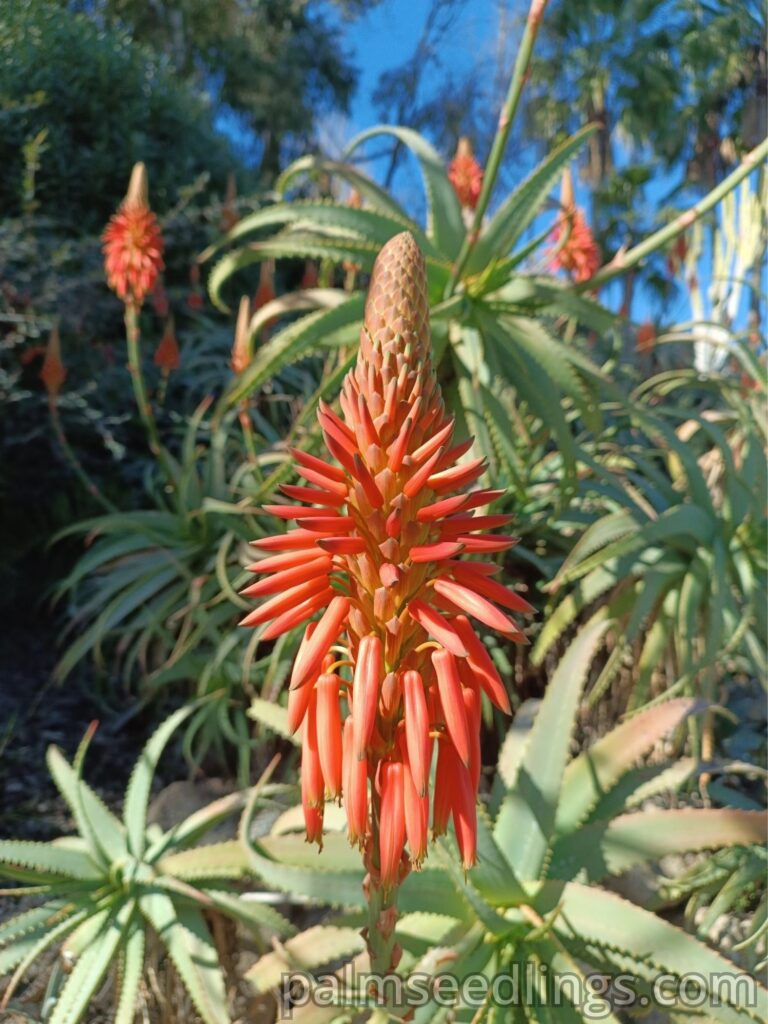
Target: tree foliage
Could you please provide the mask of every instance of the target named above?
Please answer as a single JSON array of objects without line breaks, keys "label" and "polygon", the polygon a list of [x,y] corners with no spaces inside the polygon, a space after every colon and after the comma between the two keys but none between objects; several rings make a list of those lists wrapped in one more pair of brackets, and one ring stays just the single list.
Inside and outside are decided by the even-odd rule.
[{"label": "tree foliage", "polygon": [[36,210],[72,227],[76,231],[99,229],[125,191],[127,169],[138,159],[148,164],[156,203],[162,208],[174,201],[180,187],[206,171],[222,182],[233,161],[227,142],[214,132],[211,110],[186,86],[176,81],[168,61],[144,46],[136,45],[124,30],[101,27],[83,14],[73,15],[49,0],[22,0],[17,4],[4,4],[0,16],[0,158],[4,171],[0,185],[0,205],[6,216]]}]

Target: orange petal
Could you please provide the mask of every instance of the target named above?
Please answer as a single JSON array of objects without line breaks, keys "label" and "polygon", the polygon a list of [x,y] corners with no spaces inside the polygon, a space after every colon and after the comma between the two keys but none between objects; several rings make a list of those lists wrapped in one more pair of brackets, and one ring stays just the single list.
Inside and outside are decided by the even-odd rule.
[{"label": "orange petal", "polygon": [[298,654],[293,668],[290,685],[291,688],[301,686],[309,680],[341,630],[349,612],[350,602],[348,598],[337,595],[330,602],[313,633],[302,650]]},{"label": "orange petal", "polygon": [[425,487],[429,478],[444,449],[440,448],[415,472],[405,484],[403,488],[403,492],[407,498],[413,498],[421,490]]},{"label": "orange petal", "polygon": [[[322,674],[316,683],[317,701],[317,732],[321,740],[319,744],[319,756],[326,788],[331,798],[335,799],[340,796],[342,788],[342,729],[339,699],[339,678],[334,674]],[[303,686],[298,692],[309,688]]]},{"label": "orange petal", "polygon": [[511,714],[511,708],[509,698],[503,683],[493,662],[485,646],[477,636],[468,619],[464,616],[458,616],[455,621],[455,627],[469,653],[467,661],[468,667],[474,677],[488,697],[491,702],[506,714]]},{"label": "orange petal", "polygon": [[323,489],[316,489],[298,485],[287,485],[281,485],[280,489],[286,496],[295,500],[309,502],[313,504],[333,507],[337,507],[345,503],[347,496],[346,490],[341,494]]},{"label": "orange petal", "polygon": [[433,561],[440,561],[450,558],[463,550],[463,545],[452,541],[441,541],[432,544],[420,546],[416,546],[410,549],[409,556],[414,563],[421,563]]},{"label": "orange petal", "polygon": [[305,549],[315,547],[318,539],[318,534],[302,529],[297,529],[288,533],[269,536],[252,542],[252,545],[264,550],[279,551],[288,551]]},{"label": "orange petal", "polygon": [[403,795],[405,830],[412,862],[417,866],[421,864],[427,852],[427,844],[429,821],[429,798],[426,791],[420,794],[413,778],[406,745],[402,742],[401,749],[403,757]]},{"label": "orange petal", "polygon": [[386,893],[398,882],[400,865],[405,841],[405,822],[403,788],[403,766],[401,762],[385,761],[380,767],[381,802],[379,832],[379,850],[381,885]]},{"label": "orange petal", "polygon": [[352,709],[353,727],[353,756],[359,760],[365,757],[367,748],[372,734],[378,706],[380,688],[382,677],[382,644],[380,638],[372,634],[362,638],[359,645],[353,683],[353,705]]},{"label": "orange petal", "polygon": [[269,576],[243,589],[240,593],[248,597],[259,597],[284,592],[288,589],[300,583],[316,578],[321,575],[327,575],[332,566],[332,561],[326,554]]},{"label": "orange petal", "polygon": [[263,630],[260,637],[261,641],[268,641],[280,636],[306,621],[309,617],[328,604],[332,599],[335,592],[330,587],[296,607],[288,610],[278,617]]},{"label": "orange petal", "polygon": [[420,625],[431,637],[439,642],[449,651],[459,657],[466,657],[467,652],[452,625],[441,614],[419,599],[413,599],[407,607],[409,616]]},{"label": "orange petal", "polygon": [[359,761],[352,752],[353,734],[353,723],[350,715],[344,722],[343,733],[343,749],[344,803],[347,816],[349,839],[351,843],[362,843],[365,839],[368,827],[368,763],[366,757]]},{"label": "orange petal", "polygon": [[457,563],[452,569],[452,574],[456,580],[501,605],[514,611],[526,614],[530,614],[535,611],[534,607],[520,595],[497,582],[486,578],[482,573],[478,573],[473,566],[466,563]]},{"label": "orange petal", "polygon": [[293,447],[288,449],[295,460],[305,467],[316,471],[331,479],[341,483],[345,482],[346,478],[343,470],[315,456]]},{"label": "orange petal", "polygon": [[359,537],[325,537],[318,540],[318,546],[324,550],[334,554],[362,554],[366,549],[366,545],[364,540]]},{"label": "orange petal", "polygon": [[435,670],[442,709],[448,734],[460,759],[465,765],[469,765],[471,750],[470,733],[462,693],[462,688],[456,659],[448,650],[433,651],[431,658]]},{"label": "orange petal", "polygon": [[418,522],[431,522],[457,511],[463,508],[466,500],[466,496],[462,494],[454,495],[432,504],[423,507],[417,511],[416,518]]},{"label": "orange petal", "polygon": [[487,599],[468,587],[451,580],[439,579],[434,581],[434,587],[435,591],[450,600],[468,614],[478,619],[490,627],[504,633],[513,632],[519,632],[518,628],[512,620]]},{"label": "orange petal", "polygon": [[403,688],[405,733],[410,772],[419,795],[424,796],[427,791],[431,759],[432,741],[430,737],[430,721],[422,678],[418,672],[411,670],[404,672],[402,679]]},{"label": "orange petal", "polygon": [[295,608],[319,593],[328,589],[329,584],[327,574],[320,575],[273,597],[261,605],[242,620],[241,625],[251,627],[273,619],[284,611]]}]

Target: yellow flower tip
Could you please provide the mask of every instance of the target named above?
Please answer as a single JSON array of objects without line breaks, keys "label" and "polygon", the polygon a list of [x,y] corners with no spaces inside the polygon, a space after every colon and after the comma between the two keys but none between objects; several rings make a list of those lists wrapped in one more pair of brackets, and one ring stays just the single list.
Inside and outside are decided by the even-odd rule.
[{"label": "yellow flower tip", "polygon": [[133,167],[127,193],[124,201],[126,206],[149,208],[148,177],[146,167],[143,162],[137,162]]},{"label": "yellow flower tip", "polygon": [[566,167],[564,171],[561,184],[560,202],[563,213],[570,215],[575,211],[575,199],[573,179],[570,167]]}]

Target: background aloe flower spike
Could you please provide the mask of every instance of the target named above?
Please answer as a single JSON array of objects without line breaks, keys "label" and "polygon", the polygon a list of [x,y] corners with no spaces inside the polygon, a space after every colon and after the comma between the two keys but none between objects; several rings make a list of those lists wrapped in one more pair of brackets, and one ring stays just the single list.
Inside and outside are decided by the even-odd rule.
[{"label": "background aloe flower spike", "polygon": [[[346,377],[340,397],[341,418],[323,403],[318,414],[327,447],[337,464],[294,450],[303,485],[283,485],[284,495],[305,504],[266,506],[268,513],[298,523],[297,529],[254,542],[270,555],[249,568],[264,577],[243,591],[247,596],[266,599],[242,621],[245,626],[266,625],[261,638],[272,639],[323,613],[306,627],[290,679],[289,716],[293,730],[303,723],[302,792],[308,839],[321,841],[323,799],[341,794],[347,811],[350,839],[363,848],[372,888],[391,893],[411,864],[418,866],[426,853],[433,739],[438,747],[432,832],[440,835],[452,815],[464,868],[472,867],[476,857],[475,802],[479,779],[480,692],[506,713],[511,709],[503,683],[469,619],[473,618],[518,642],[526,639],[508,612],[529,613],[529,602],[491,578],[499,567],[487,561],[458,560],[461,555],[483,555],[508,549],[516,539],[482,532],[506,524],[510,517],[477,513],[504,492],[470,489],[486,468],[482,459],[458,462],[472,442],[452,443],[454,422],[446,413],[432,364],[424,258],[410,233],[403,233],[390,240],[379,253],[371,278],[357,364]],[[353,665],[351,678],[343,678],[340,668]],[[347,653],[332,654],[340,643]]]}]

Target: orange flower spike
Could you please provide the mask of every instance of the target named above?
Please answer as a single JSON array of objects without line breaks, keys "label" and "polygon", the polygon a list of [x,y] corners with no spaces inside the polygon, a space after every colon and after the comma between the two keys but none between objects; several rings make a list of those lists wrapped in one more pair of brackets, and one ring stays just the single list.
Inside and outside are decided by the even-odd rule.
[{"label": "orange flower spike", "polygon": [[390,890],[398,883],[400,865],[405,839],[405,819],[403,773],[403,763],[398,761],[383,761],[380,766],[381,807],[380,812],[379,855],[381,885],[385,892]]},{"label": "orange flower spike", "polygon": [[[289,679],[289,726],[314,724],[320,744],[333,740],[318,754],[324,789],[336,796],[339,778],[351,841],[362,846],[372,889],[394,887],[402,877],[406,831],[412,859],[417,865],[424,854],[433,733],[441,734],[434,802],[434,831],[443,832],[453,813],[466,864],[473,858],[472,812],[466,800],[455,806],[459,768],[471,793],[479,766],[479,689],[501,707],[510,707],[501,680],[464,614],[465,610],[520,642],[526,639],[501,608],[525,613],[528,602],[486,577],[498,568],[486,562],[472,562],[464,573],[463,554],[503,551],[517,541],[483,532],[506,524],[507,518],[481,512],[503,492],[470,487],[484,469],[482,460],[458,462],[472,442],[453,442],[453,420],[446,414],[431,359],[425,265],[414,239],[406,233],[391,239],[379,254],[371,276],[357,363],[344,380],[339,413],[322,401],[317,415],[331,460],[292,450],[303,483],[282,485],[282,494],[299,505],[267,505],[265,511],[298,524],[295,529],[253,542],[269,555],[248,568],[261,578],[243,592],[260,603],[244,624],[261,626],[264,641],[302,624],[307,627]],[[305,806],[318,796],[310,742],[306,773],[302,774]],[[353,667],[344,680],[333,672],[334,658]],[[342,727],[339,691],[345,685],[349,710]],[[308,812],[308,830],[317,826]]]},{"label": "orange flower spike", "polygon": [[162,337],[154,354],[154,363],[166,374],[173,370],[179,369],[181,360],[179,347],[174,328],[173,321],[169,317]]},{"label": "orange flower spike", "polygon": [[337,675],[324,673],[320,676],[316,684],[317,698],[316,725],[318,735],[321,739],[319,746],[319,754],[321,767],[326,789],[331,799],[339,799],[342,789],[342,726],[339,699],[340,680]]},{"label": "orange flower spike", "polygon": [[319,754],[316,721],[316,691],[312,690],[304,722],[302,738],[301,783],[302,804],[308,841],[322,843],[322,821],[324,802],[324,783]]},{"label": "orange flower spike", "polygon": [[448,172],[448,177],[462,206],[474,211],[477,204],[482,188],[484,173],[483,169],[474,156],[470,140],[463,136],[459,140],[455,155],[449,165]]},{"label": "orange flower spike", "polygon": [[236,324],[230,364],[235,374],[241,375],[251,362],[250,335],[251,304],[247,296],[242,296],[240,302]]},{"label": "orange flower spike", "polygon": [[39,375],[46,389],[50,401],[55,401],[66,379],[67,371],[62,361],[60,336],[58,327],[54,326],[51,331],[45,351],[45,356]]},{"label": "orange flower spike", "polygon": [[107,280],[109,285],[124,303],[140,306],[147,295],[153,291],[160,272],[164,267],[163,258],[164,245],[157,220],[149,206],[146,168],[142,162],[134,166],[127,194],[119,209],[110,220],[102,236]]},{"label": "orange flower spike", "polygon": [[561,208],[553,234],[554,249],[552,253],[551,264],[553,269],[564,269],[578,284],[588,280],[600,269],[601,253],[583,212],[575,203],[573,180],[570,171],[567,167],[562,180],[560,204]]}]

